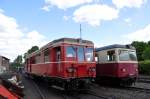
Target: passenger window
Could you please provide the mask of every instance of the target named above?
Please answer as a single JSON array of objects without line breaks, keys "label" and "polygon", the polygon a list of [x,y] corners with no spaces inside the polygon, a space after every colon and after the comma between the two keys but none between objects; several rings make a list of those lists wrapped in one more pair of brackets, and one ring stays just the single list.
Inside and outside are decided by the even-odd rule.
[{"label": "passenger window", "polygon": [[107,51],[107,57],[108,61],[115,61],[116,60],[115,55],[115,51],[113,50],[109,51]]},{"label": "passenger window", "polygon": [[41,62],[40,59],[41,54],[37,54],[35,57],[35,62],[36,64]]},{"label": "passenger window", "polygon": [[48,56],[50,56],[49,49],[46,49],[44,52],[44,61],[45,63],[50,61],[50,57]]},{"label": "passenger window", "polygon": [[35,64],[35,57],[31,57],[29,60],[31,61],[27,61],[31,64]]}]

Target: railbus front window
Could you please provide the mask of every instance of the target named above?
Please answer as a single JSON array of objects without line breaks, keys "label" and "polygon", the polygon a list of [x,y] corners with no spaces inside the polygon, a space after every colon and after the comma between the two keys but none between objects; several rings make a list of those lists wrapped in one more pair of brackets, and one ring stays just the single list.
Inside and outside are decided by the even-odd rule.
[{"label": "railbus front window", "polygon": [[66,57],[76,57],[76,48],[72,46],[68,46],[67,48],[66,46]]},{"label": "railbus front window", "polygon": [[84,51],[83,47],[78,47],[78,52],[77,50],[78,57],[78,61],[84,61]]},{"label": "railbus front window", "polygon": [[137,61],[136,52],[135,51],[125,50],[119,50],[119,60],[122,61]]},{"label": "railbus front window", "polygon": [[136,51],[129,51],[129,56],[131,61],[137,61]]},{"label": "railbus front window", "polygon": [[122,61],[129,61],[130,60],[128,52],[128,50],[119,50],[119,60]]},{"label": "railbus front window", "polygon": [[93,61],[93,48],[85,48],[85,55],[86,61],[90,62]]},{"label": "railbus front window", "polygon": [[115,61],[116,59],[115,54],[115,50],[110,50],[112,51],[107,51],[107,55],[108,61]]}]

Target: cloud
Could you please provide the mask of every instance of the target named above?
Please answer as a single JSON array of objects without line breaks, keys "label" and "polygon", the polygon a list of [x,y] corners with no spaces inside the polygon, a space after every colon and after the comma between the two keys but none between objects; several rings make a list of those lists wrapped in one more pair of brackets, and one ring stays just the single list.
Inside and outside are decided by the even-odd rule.
[{"label": "cloud", "polygon": [[119,11],[117,9],[109,7],[110,6],[98,4],[94,4],[92,5],[87,5],[83,6],[76,10],[75,11],[73,14],[73,20],[76,22],[85,22],[93,26],[97,26],[100,25],[101,21],[105,21],[112,20],[118,18],[118,15]]},{"label": "cloud", "polygon": [[45,6],[41,8],[43,10],[47,12],[51,11],[50,10],[50,6],[49,5],[45,5]]},{"label": "cloud", "polygon": [[145,0],[112,0],[112,3],[118,8],[123,8],[125,7],[134,8],[132,7],[136,8],[140,8],[142,4],[143,4],[147,1]]},{"label": "cloud", "polygon": [[67,21],[72,17],[70,16],[63,16],[63,18],[66,22]]},{"label": "cloud", "polygon": [[123,35],[123,37],[127,40],[132,41],[130,42],[135,41],[146,41],[146,42],[150,40],[150,24],[148,25],[142,29],[140,29],[134,32],[126,34],[127,35]]},{"label": "cloud", "polygon": [[133,26],[132,21],[132,19],[130,18],[125,18],[124,21],[128,26]]},{"label": "cloud", "polygon": [[5,11],[1,9],[0,8],[0,12],[3,13]]},{"label": "cloud", "polygon": [[65,10],[65,9],[73,7],[84,4],[89,3],[90,3],[94,0],[45,0],[45,4],[43,8],[42,9],[46,11],[49,11],[49,8],[52,6],[56,6],[57,8]]},{"label": "cloud", "polygon": [[35,45],[41,46],[42,45],[46,43],[47,41],[46,42],[46,37],[39,33],[38,31],[34,30],[26,33],[21,29],[20,28],[15,18],[8,16],[6,16],[3,12],[5,11],[0,11],[0,55],[2,55],[7,57],[11,59],[11,62],[15,57],[16,59],[16,56],[20,54],[24,54],[28,49]]}]

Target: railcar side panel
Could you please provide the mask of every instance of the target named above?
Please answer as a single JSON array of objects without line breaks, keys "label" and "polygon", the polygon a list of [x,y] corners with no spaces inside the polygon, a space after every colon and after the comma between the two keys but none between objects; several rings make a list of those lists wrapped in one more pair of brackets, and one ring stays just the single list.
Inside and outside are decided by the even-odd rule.
[{"label": "railcar side panel", "polygon": [[96,75],[99,76],[103,76],[116,77],[118,76],[118,64],[116,63],[105,63],[101,64],[99,63],[97,64],[96,65]]}]

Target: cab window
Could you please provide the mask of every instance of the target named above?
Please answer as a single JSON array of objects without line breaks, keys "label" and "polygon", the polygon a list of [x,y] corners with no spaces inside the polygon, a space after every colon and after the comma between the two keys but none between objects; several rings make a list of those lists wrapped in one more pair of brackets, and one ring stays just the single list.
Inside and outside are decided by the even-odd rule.
[{"label": "cab window", "polygon": [[78,47],[78,52],[77,50],[78,56],[78,61],[84,61],[84,51],[83,47]]},{"label": "cab window", "polygon": [[76,57],[76,48],[72,46],[67,46],[66,49],[66,57]]},{"label": "cab window", "polygon": [[86,61],[90,62],[93,61],[93,48],[85,48],[85,55]]},{"label": "cab window", "polygon": [[107,51],[107,60],[110,61],[115,61],[116,59],[115,54],[115,50],[110,50],[112,51]]}]

